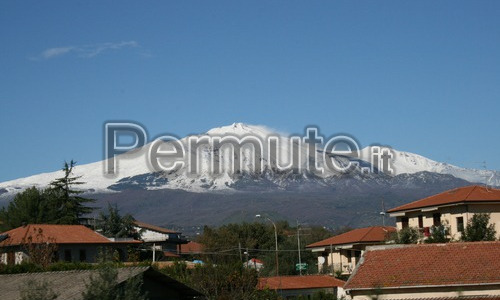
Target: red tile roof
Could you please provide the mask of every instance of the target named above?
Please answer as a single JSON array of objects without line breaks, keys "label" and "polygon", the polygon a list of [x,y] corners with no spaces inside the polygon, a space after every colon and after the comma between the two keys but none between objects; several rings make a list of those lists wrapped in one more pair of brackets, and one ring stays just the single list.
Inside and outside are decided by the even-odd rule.
[{"label": "red tile roof", "polygon": [[136,226],[142,228],[150,230],[168,234],[171,233],[180,233],[178,232],[164,228],[146,223],[138,221],[135,221]]},{"label": "red tile roof", "polygon": [[280,289],[284,290],[303,289],[323,288],[342,287],[345,283],[345,282],[336,278],[326,275],[308,275],[304,276],[299,276],[263,277],[258,279],[258,283],[257,288],[261,290],[266,289],[276,290]]},{"label": "red tile roof", "polygon": [[261,260],[256,258],[253,258],[249,260],[252,264],[253,263],[263,264],[265,263]]},{"label": "red tile roof", "polygon": [[181,254],[195,254],[203,252],[203,245],[199,243],[192,241],[191,241],[186,244],[181,244],[180,246],[180,250]]},{"label": "red tile roof", "polygon": [[164,257],[169,257],[178,258],[181,257],[177,254],[173,252],[169,251],[164,251],[163,253]]},{"label": "red tile roof", "polygon": [[472,243],[460,243],[382,246],[368,247],[356,269],[344,288],[349,289],[367,289],[430,286],[464,285],[493,283],[500,284],[500,242],[474,242]]},{"label": "red tile roof", "polygon": [[333,245],[337,245],[359,243],[365,243],[382,242],[386,240],[387,234],[397,231],[395,227],[383,226],[373,226],[375,227],[370,227],[355,229],[345,233],[331,237],[326,239],[306,246],[306,248],[323,247]]},{"label": "red tile roof", "polygon": [[416,201],[391,209],[387,212],[393,212],[436,206],[458,203],[465,202],[463,203],[478,202],[500,202],[500,189],[499,189],[475,185],[473,186],[468,186],[454,189]]},{"label": "red tile roof", "polygon": [[31,224],[25,226],[19,227],[3,233],[9,236],[6,240],[0,242],[0,247],[9,246],[14,246],[27,243],[31,237],[32,243],[37,243],[48,242],[60,244],[97,244],[120,243],[141,243],[138,241],[130,241],[114,242],[90,229],[82,225],[61,225],[39,224]]}]

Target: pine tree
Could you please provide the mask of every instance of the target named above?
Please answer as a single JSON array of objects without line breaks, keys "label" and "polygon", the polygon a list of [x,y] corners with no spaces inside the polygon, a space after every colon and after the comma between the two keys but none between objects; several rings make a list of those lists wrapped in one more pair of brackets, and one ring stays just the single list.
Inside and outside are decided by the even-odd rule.
[{"label": "pine tree", "polygon": [[97,229],[101,230],[103,235],[108,237],[119,238],[129,238],[140,239],[140,233],[135,228],[135,220],[132,215],[128,214],[121,216],[118,209],[116,205],[114,206],[108,203],[108,212],[106,213],[101,212],[98,220]]},{"label": "pine tree", "polygon": [[95,202],[95,200],[86,198],[79,196],[84,191],[75,190],[72,186],[84,184],[85,183],[78,180],[82,177],[80,176],[72,176],[73,170],[76,163],[72,159],[69,164],[65,161],[63,170],[64,176],[55,180],[50,183],[51,189],[55,196],[58,200],[59,216],[57,223],[62,224],[79,224],[86,220],[84,216],[92,212],[94,208],[83,205],[87,203]]}]

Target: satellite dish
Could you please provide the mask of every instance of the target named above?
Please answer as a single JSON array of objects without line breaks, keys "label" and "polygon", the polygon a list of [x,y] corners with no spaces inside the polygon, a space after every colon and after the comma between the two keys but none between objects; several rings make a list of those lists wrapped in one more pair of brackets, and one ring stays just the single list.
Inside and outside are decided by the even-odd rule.
[{"label": "satellite dish", "polygon": [[325,262],[325,257],[321,256],[319,256],[318,259],[318,263],[320,264],[324,264]]}]

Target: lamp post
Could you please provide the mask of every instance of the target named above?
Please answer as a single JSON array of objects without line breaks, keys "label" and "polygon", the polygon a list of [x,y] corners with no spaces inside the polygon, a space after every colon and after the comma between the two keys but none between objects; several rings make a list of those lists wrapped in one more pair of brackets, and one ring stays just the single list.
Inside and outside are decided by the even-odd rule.
[{"label": "lamp post", "polygon": [[[265,217],[266,219],[272,223],[274,227],[275,239],[275,251],[276,269],[276,276],[279,277],[279,269],[278,250],[278,245],[277,232],[277,228],[275,222],[272,221],[269,217]],[[258,214],[254,217],[259,218],[263,217],[259,214]]]}]

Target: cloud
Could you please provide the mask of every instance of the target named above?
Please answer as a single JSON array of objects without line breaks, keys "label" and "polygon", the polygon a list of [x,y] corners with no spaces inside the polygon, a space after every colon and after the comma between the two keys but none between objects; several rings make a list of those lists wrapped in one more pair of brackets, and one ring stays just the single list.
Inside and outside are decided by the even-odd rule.
[{"label": "cloud", "polygon": [[73,50],[75,48],[73,47],[61,47],[57,48],[53,48],[47,49],[40,54],[40,57],[44,59],[49,59],[54,57],[63,55]]},{"label": "cloud", "polygon": [[110,42],[97,44],[84,45],[76,46],[69,46],[49,48],[41,52],[41,53],[32,59],[37,60],[46,60],[51,59],[65,55],[72,54],[76,55],[78,57],[87,58],[91,58],[103,53],[104,52],[110,50],[119,50],[125,48],[139,47],[139,44],[135,41],[123,41],[114,43]]}]

